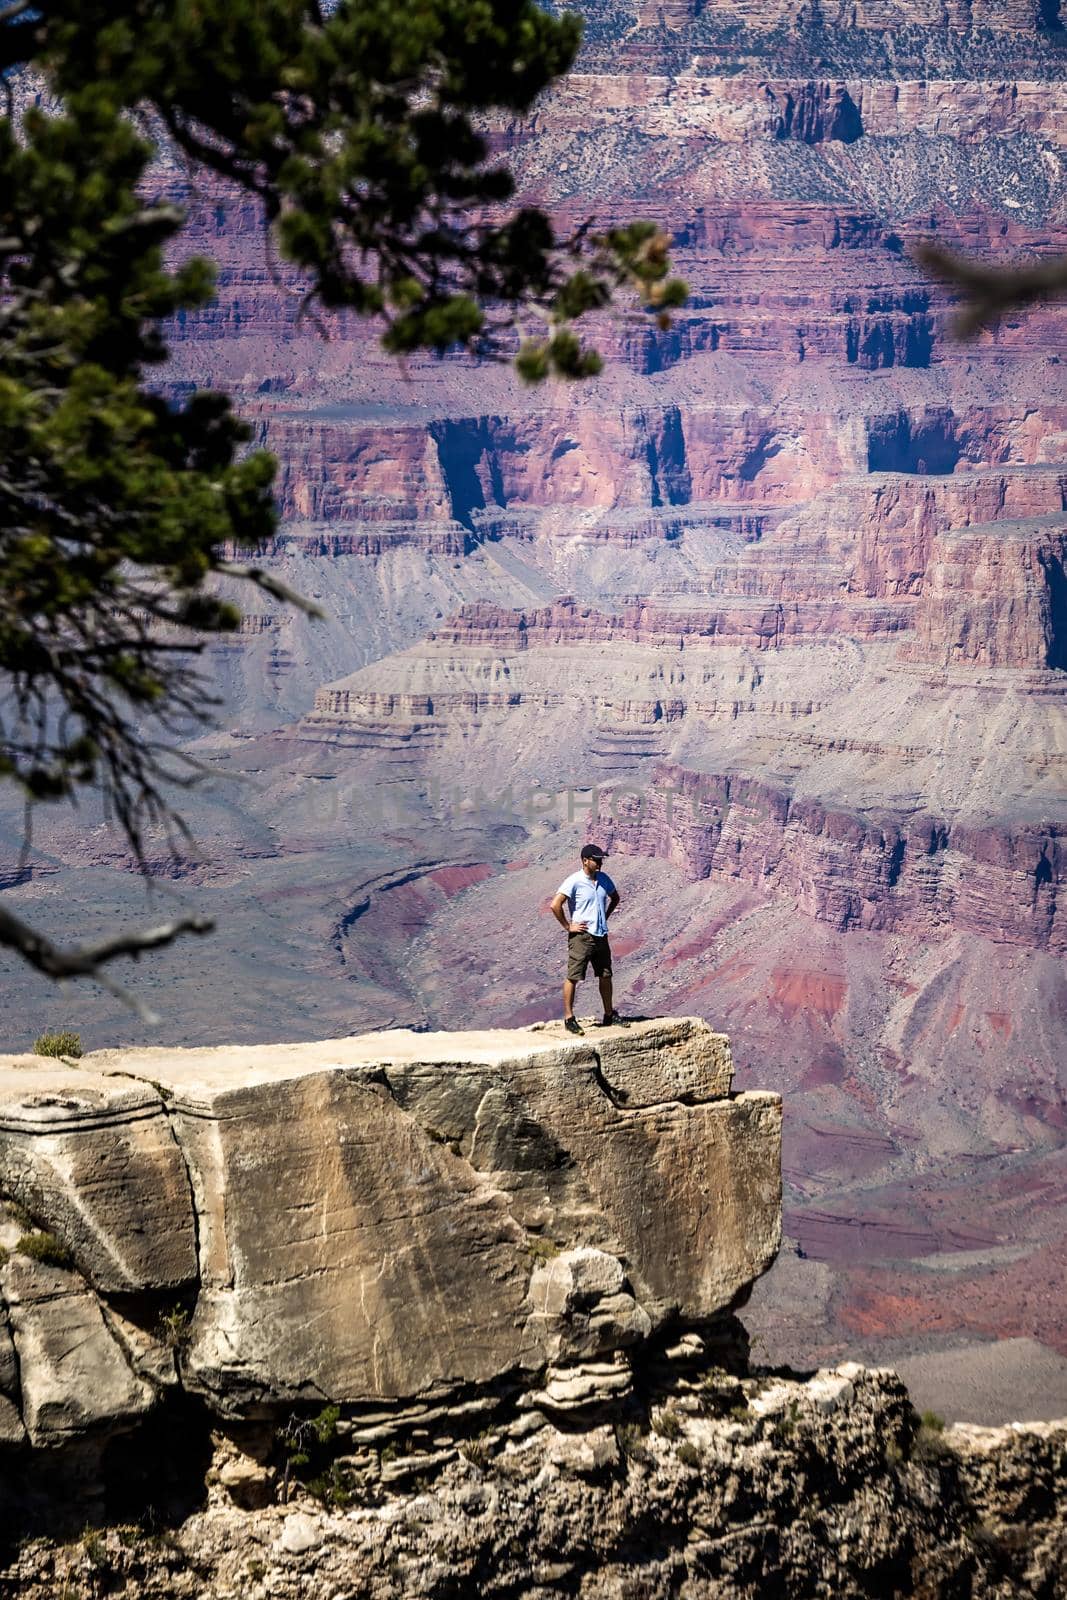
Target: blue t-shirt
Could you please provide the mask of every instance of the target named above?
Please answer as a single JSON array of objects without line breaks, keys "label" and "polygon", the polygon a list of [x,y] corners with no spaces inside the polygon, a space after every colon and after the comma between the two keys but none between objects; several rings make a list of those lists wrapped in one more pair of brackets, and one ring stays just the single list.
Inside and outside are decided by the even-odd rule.
[{"label": "blue t-shirt", "polygon": [[567,896],[570,922],[585,922],[587,931],[597,937],[606,937],[608,930],[606,909],[609,899],[617,892],[614,884],[605,872],[599,871],[595,878],[589,878],[583,868],[567,877],[556,892]]}]

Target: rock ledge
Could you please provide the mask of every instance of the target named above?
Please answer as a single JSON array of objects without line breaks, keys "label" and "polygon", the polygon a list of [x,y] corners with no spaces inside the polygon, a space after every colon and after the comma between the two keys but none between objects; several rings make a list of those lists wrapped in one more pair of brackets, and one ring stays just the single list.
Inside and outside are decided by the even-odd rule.
[{"label": "rock ledge", "polygon": [[[774,1259],[780,1236],[780,1099],[768,1093],[732,1094],[729,1042],[698,1019],[649,1019],[572,1038],[559,1026],[424,1035],[404,1030],[310,1044],[98,1052],[68,1064],[30,1056],[0,1058],[0,1183],[7,1200],[0,1225],[0,1440],[45,1450],[110,1429],[132,1427],[174,1390],[237,1422],[332,1402],[364,1434],[389,1427],[393,1415],[521,1392],[556,1413],[588,1409],[629,1387],[628,1352],[668,1327],[707,1327],[727,1315]],[[34,1260],[24,1242],[29,1224],[60,1247]]]}]

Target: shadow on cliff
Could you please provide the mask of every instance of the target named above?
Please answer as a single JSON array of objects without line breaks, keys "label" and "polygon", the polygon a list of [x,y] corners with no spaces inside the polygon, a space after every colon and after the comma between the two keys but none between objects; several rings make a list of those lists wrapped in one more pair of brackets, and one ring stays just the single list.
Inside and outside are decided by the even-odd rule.
[{"label": "shadow on cliff", "polygon": [[212,1458],[211,1418],[198,1399],[176,1393],[165,1400],[135,1429],[108,1438],[90,1439],[55,1453],[28,1450],[11,1455],[0,1478],[0,1566],[11,1561],[23,1541],[37,1537],[66,1541],[96,1527],[128,1525],[149,1537],[163,1537],[205,1504],[207,1476]]}]

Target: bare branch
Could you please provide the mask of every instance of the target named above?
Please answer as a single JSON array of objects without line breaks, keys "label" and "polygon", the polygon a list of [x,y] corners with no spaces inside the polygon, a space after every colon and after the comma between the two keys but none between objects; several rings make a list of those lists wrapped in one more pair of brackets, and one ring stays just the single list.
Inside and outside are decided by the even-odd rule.
[{"label": "bare branch", "polygon": [[214,570],[226,575],[243,579],[250,582],[275,598],[296,607],[309,616],[324,619],[329,615],[314,602],[301,595],[266,570],[224,560],[214,562]]},{"label": "bare branch", "polygon": [[277,198],[265,183],[260,163],[250,159],[242,160],[233,149],[221,142],[213,143],[196,132],[188,121],[171,107],[156,106],[170,136],[188,158],[197,164],[205,166],[217,174],[242,186],[260,197],[266,213],[271,220],[277,215],[278,205]]},{"label": "bare branch", "polygon": [[44,975],[54,979],[91,977],[133,1010],[149,1026],[158,1022],[158,1016],[142,1001],[101,970],[106,963],[122,955],[137,959],[142,953],[168,945],[185,933],[207,934],[215,929],[211,918],[195,916],[182,917],[139,932],[120,934],[94,944],[61,948],[0,905],[0,944],[12,949]]},{"label": "bare branch", "polygon": [[1052,259],[1005,268],[996,267],[956,256],[931,243],[922,243],[914,251],[917,262],[943,281],[960,289],[966,297],[966,303],[957,314],[953,330],[961,336],[971,336],[985,324],[996,321],[1005,313],[1067,290],[1067,257],[1058,256]]}]

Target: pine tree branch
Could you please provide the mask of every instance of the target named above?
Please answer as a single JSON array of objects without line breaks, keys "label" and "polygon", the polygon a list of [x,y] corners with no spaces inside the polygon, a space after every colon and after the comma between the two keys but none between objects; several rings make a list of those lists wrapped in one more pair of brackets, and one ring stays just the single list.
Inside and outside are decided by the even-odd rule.
[{"label": "pine tree branch", "polygon": [[984,325],[995,322],[1007,312],[1067,291],[1067,257],[1058,256],[1052,259],[1008,268],[1000,268],[957,256],[929,242],[917,246],[915,257],[919,264],[943,281],[960,289],[966,302],[957,313],[953,329],[960,337],[972,336]]},{"label": "pine tree branch", "polygon": [[267,570],[225,560],[217,560],[213,565],[213,570],[225,575],[246,580],[278,600],[292,605],[309,616],[322,619],[328,615],[320,606],[298,593]]}]

